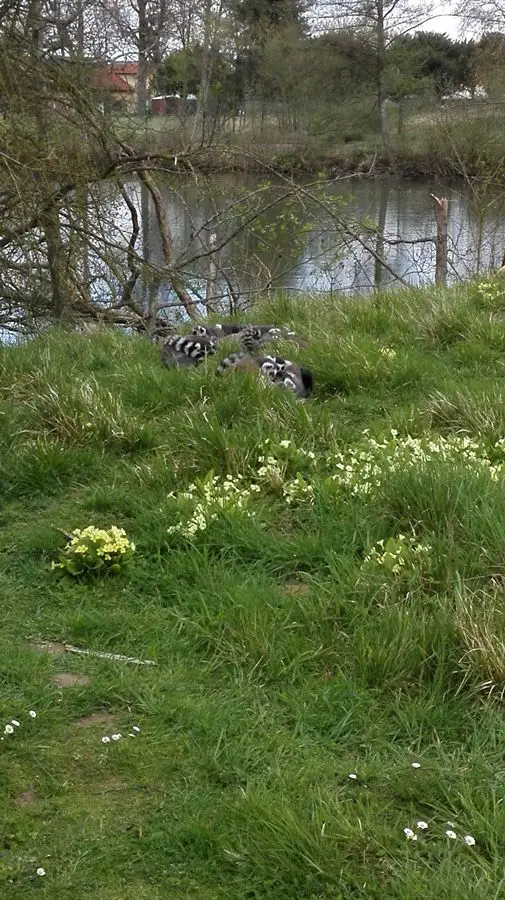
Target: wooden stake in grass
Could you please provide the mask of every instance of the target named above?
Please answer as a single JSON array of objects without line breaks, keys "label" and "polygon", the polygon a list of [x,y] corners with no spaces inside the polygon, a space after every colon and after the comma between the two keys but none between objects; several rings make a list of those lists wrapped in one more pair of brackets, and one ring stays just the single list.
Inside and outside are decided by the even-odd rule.
[{"label": "wooden stake in grass", "polygon": [[447,279],[448,249],[448,198],[439,198],[432,194],[431,195],[435,205],[435,214],[437,227],[436,246],[436,259],[435,282],[438,285],[446,285]]}]

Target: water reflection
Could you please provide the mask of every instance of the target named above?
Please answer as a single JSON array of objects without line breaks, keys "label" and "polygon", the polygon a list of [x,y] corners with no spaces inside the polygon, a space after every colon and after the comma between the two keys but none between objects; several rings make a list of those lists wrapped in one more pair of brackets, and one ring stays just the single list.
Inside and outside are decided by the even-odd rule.
[{"label": "water reflection", "polygon": [[[346,201],[341,215],[355,222],[376,223],[375,231],[362,231],[360,241],[339,232],[319,202],[304,196],[297,205],[296,216],[292,201],[284,200],[263,213],[242,233],[233,234],[242,216],[246,219],[249,207],[238,199],[241,192],[256,191],[258,182],[241,177],[225,176],[197,182],[191,181],[163,186],[163,197],[173,235],[176,257],[197,296],[203,296],[209,263],[207,253],[211,233],[216,231],[218,247],[223,242],[216,259],[224,295],[232,282],[243,297],[258,289],[282,288],[290,292],[328,293],[333,291],[366,292],[378,286],[404,282],[415,285],[434,282],[435,245],[425,240],[435,236],[435,220],[431,192],[449,197],[449,280],[453,282],[499,265],[505,245],[504,199],[496,193],[479,204],[464,185],[391,179],[344,180],[325,187],[325,196],[334,201],[340,196]],[[161,247],[152,209],[148,237],[150,260],[162,265]],[[269,187],[272,197],[285,189],[280,183]]]},{"label": "water reflection", "polygon": [[[435,246],[425,239],[435,237],[435,218],[431,193],[449,197],[449,282],[453,283],[500,266],[505,248],[505,191],[462,182],[348,178],[314,190],[301,180],[299,197],[290,197],[285,181],[262,187],[257,179],[238,174],[205,178],[199,177],[158,182],[173,241],[173,262],[194,300],[203,302],[207,292],[222,298],[222,308],[227,311],[250,304],[255,297],[279,289],[292,293],[368,292],[379,286],[434,283]],[[132,217],[117,185],[111,182],[89,190],[85,226],[88,235],[87,250],[81,262],[81,273],[93,300],[105,303],[120,302],[123,282],[128,273],[127,247],[132,231]],[[134,300],[146,310],[154,295],[171,317],[182,316],[179,299],[174,295],[167,272],[153,201],[145,187],[133,180],[126,189],[136,209],[140,231],[136,250],[144,261],[135,288]],[[333,214],[348,222],[363,223],[356,236],[342,231],[329,214],[328,204]],[[213,239],[218,250],[209,258],[209,249]],[[7,333],[0,333],[0,340],[13,340]]]},{"label": "water reflection", "polygon": [[[209,290],[224,299],[224,309],[247,303],[257,295],[280,289],[293,293],[367,292],[380,286],[428,284],[434,282],[435,256],[435,222],[432,193],[449,198],[449,282],[467,279],[478,271],[486,271],[500,265],[505,245],[504,194],[486,191],[481,199],[463,183],[392,179],[345,179],[324,187],[319,193],[301,182],[302,196],[289,198],[285,183],[280,182],[261,188],[257,179],[229,175],[159,183],[172,236],[174,265],[182,275],[192,298],[203,301]],[[152,200],[144,187],[133,181],[127,189],[138,210],[141,229],[138,251],[149,265],[164,268],[164,254]],[[131,228],[129,212],[109,184],[102,197],[106,222],[117,244],[126,247]],[[159,304],[175,310],[179,305],[163,272],[157,278],[148,264],[136,286],[136,298],[145,308],[152,294],[154,277]],[[102,259],[95,276],[102,300],[111,288],[112,280]],[[329,214],[327,204],[338,218],[362,225],[356,233],[343,233]],[[213,239],[218,249],[210,258],[209,251]]]}]

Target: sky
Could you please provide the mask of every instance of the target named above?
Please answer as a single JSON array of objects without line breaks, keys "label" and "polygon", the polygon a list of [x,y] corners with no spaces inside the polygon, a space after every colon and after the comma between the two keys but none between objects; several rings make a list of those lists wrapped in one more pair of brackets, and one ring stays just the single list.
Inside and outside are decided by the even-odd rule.
[{"label": "sky", "polygon": [[450,3],[442,3],[437,5],[434,11],[438,16],[424,26],[421,30],[430,31],[438,31],[446,34],[450,37],[454,39],[460,36],[461,21],[459,16],[444,15],[450,6]]},{"label": "sky", "polygon": [[[417,30],[430,31],[435,31],[447,34],[451,39],[456,39],[471,36],[467,29],[467,35],[461,35],[462,23],[461,17],[449,14],[457,5],[456,0],[439,0],[439,2],[435,2],[433,10],[433,18],[427,22]],[[331,3],[321,3],[322,9],[327,4],[331,9]],[[415,11],[415,1],[410,8]],[[318,5],[316,1],[314,8],[318,10]],[[315,22],[320,23],[316,17]],[[316,31],[319,29],[316,24]]]}]

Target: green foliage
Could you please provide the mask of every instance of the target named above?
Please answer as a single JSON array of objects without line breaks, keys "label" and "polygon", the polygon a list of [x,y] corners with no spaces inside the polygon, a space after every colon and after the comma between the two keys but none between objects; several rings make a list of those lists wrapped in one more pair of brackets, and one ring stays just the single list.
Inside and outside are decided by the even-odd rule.
[{"label": "green foliage", "polygon": [[[255,310],[255,319],[290,324],[309,341],[295,356],[314,371],[315,393],[306,403],[237,372],[216,379],[213,362],[194,371],[166,371],[148,341],[105,330],[89,336],[53,331],[19,347],[0,349],[0,580],[4,617],[0,640],[2,680],[1,809],[5,837],[0,866],[1,894],[15,899],[34,896],[128,898],[299,898],[372,897],[485,898],[499,896],[503,877],[504,689],[504,421],[500,362],[503,352],[497,293],[476,283],[452,291],[416,290],[356,299],[278,300]],[[55,578],[50,569],[61,540],[48,521],[69,533],[78,521],[92,521],[100,530],[113,521],[136,542],[135,561],[119,578]],[[65,644],[111,656],[64,653]],[[115,654],[157,665],[130,665]]]},{"label": "green foliage", "polygon": [[[197,44],[185,49],[172,52],[164,61],[162,68],[156,74],[156,90],[162,94],[178,94],[184,98],[189,94],[198,95],[201,85],[203,54],[201,45]],[[240,98],[236,90],[234,74],[230,63],[222,53],[216,53],[213,58],[210,85],[210,98],[236,101]]]},{"label": "green foliage", "polygon": [[94,526],[88,526],[82,530],[76,528],[68,538],[67,544],[59,554],[59,562],[52,562],[52,569],[60,569],[73,576],[80,576],[88,574],[98,575],[111,574],[119,574],[131,557],[135,549],[135,545],[129,541],[124,530],[113,526],[107,529],[99,529]]},{"label": "green foliage", "polygon": [[446,94],[450,94],[463,88],[472,89],[475,83],[471,62],[473,46],[472,42],[454,41],[441,33],[419,32],[413,35],[407,34],[392,42],[388,55],[388,74],[392,93],[401,96],[410,93],[418,93],[434,92],[439,98]]}]

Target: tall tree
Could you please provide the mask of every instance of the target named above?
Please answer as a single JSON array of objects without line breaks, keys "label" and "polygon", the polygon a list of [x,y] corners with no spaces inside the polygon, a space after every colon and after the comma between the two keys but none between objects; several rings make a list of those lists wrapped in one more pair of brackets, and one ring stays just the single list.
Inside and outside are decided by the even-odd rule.
[{"label": "tall tree", "polygon": [[471,62],[473,75],[476,84],[483,86],[490,95],[500,99],[503,95],[503,88],[505,77],[503,62],[505,55],[505,34],[499,32],[483,33],[478,42],[474,44]]},{"label": "tall tree", "polygon": [[237,42],[237,73],[242,78],[244,90],[253,89],[260,69],[263,52],[268,40],[284,32],[303,35],[307,28],[304,16],[309,6],[308,0],[232,0],[230,9],[236,24]]},{"label": "tall tree", "polygon": [[435,5],[433,0],[334,0],[322,4],[326,17],[332,17],[336,25],[351,27],[360,33],[370,44],[373,49],[375,60],[375,90],[380,132],[383,148],[392,163],[393,155],[390,141],[386,108],[387,92],[386,81],[387,51],[398,38],[415,30],[430,20]]},{"label": "tall tree", "polygon": [[455,41],[443,34],[434,32],[419,32],[414,35],[406,35],[395,41],[388,51],[388,66],[391,74],[390,81],[390,88],[401,95],[401,89],[404,84],[409,93],[423,93],[428,90],[439,97],[457,91],[462,88],[472,89],[474,85],[473,61],[474,47],[473,42]]}]

